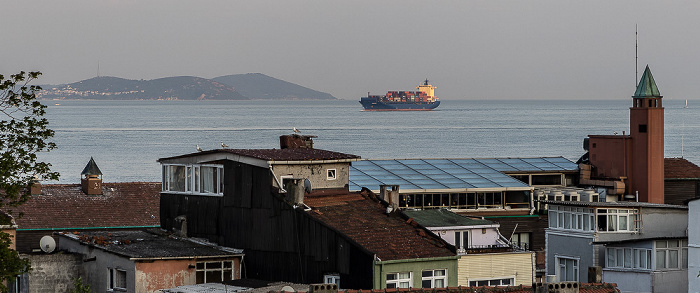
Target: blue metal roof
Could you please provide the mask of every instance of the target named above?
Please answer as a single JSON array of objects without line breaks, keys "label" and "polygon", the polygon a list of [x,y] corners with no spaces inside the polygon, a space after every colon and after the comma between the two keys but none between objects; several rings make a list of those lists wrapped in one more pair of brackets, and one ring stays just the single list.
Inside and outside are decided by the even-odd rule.
[{"label": "blue metal roof", "polygon": [[402,190],[433,190],[487,188],[526,188],[528,185],[509,176],[504,173],[534,172],[555,172],[574,171],[578,170],[578,165],[563,157],[543,157],[539,158],[511,158],[461,159],[414,159],[362,160],[353,162],[350,168],[349,181],[350,190],[360,190],[363,186],[373,190],[378,190],[380,185],[399,185]]}]

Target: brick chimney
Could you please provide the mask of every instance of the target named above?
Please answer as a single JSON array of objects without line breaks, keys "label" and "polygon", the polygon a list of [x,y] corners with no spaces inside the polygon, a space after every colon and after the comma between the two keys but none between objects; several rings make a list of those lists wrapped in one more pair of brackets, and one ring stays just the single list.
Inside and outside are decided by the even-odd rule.
[{"label": "brick chimney", "polygon": [[81,173],[82,176],[81,181],[82,190],[85,194],[90,195],[102,195],[102,174],[99,168],[96,164],[92,156],[90,160]]},{"label": "brick chimney", "polygon": [[293,134],[289,135],[284,135],[280,136],[280,149],[293,148],[313,148],[313,138],[315,138],[318,136],[310,135],[306,135]]}]

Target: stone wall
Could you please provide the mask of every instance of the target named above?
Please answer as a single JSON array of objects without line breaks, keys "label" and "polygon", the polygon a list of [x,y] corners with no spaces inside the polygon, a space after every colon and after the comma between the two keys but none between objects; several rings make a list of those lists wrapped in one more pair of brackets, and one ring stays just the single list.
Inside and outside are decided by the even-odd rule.
[{"label": "stone wall", "polygon": [[22,290],[24,292],[40,293],[49,292],[54,293],[63,292],[67,292],[73,289],[73,283],[75,279],[83,275],[82,264],[82,256],[77,254],[71,254],[56,253],[52,254],[43,254],[27,255],[31,263],[32,270],[28,276],[28,291]]}]

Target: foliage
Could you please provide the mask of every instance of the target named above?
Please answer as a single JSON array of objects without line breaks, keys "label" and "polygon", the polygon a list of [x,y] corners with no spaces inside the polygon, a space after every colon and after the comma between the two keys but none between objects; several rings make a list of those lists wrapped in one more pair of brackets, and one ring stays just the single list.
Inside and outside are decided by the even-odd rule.
[{"label": "foliage", "polygon": [[[36,94],[41,88],[37,86],[28,86],[29,82],[37,78],[42,73],[36,72],[22,72],[7,77],[0,75],[0,198],[0,209],[12,213],[7,208],[16,207],[27,201],[31,195],[30,185],[38,178],[50,180],[58,180],[59,173],[50,171],[50,164],[37,160],[37,153],[54,149],[57,145],[47,140],[54,136],[54,131],[48,129],[48,120],[44,118],[46,106],[40,103],[37,99]],[[12,281],[17,275],[25,273],[31,269],[28,260],[20,258],[16,250],[10,250],[11,238],[9,234],[0,232],[0,289],[7,291],[4,281]]]},{"label": "foliage", "polygon": [[12,240],[9,234],[0,232],[0,292],[8,292],[8,288],[5,281],[14,281],[15,277],[18,275],[29,272],[31,270],[28,259],[21,259],[16,251],[9,249],[10,244]]},{"label": "foliage", "polygon": [[53,149],[57,146],[52,142],[46,141],[54,136],[54,131],[48,128],[48,120],[44,116],[46,106],[37,101],[36,92],[42,88],[35,86],[28,86],[29,82],[37,78],[41,74],[38,72],[21,72],[6,78],[0,74],[0,113],[5,114],[0,116],[0,147],[0,189],[3,193],[0,203],[0,209],[17,206],[27,201],[30,196],[30,191],[27,187],[31,185],[37,177],[49,180],[58,180],[59,173],[50,171],[50,164],[37,160],[37,153]]},{"label": "foliage", "polygon": [[81,277],[78,278],[73,280],[74,288],[69,292],[74,293],[90,293],[93,291],[90,289],[90,285],[86,284],[84,284]]}]

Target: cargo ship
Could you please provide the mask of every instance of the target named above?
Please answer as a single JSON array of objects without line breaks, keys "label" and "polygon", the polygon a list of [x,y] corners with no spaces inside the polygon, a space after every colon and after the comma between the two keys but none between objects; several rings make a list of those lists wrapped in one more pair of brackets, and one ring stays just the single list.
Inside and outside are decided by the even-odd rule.
[{"label": "cargo ship", "polygon": [[385,95],[370,95],[369,92],[367,97],[362,97],[360,102],[364,108],[365,111],[399,111],[403,110],[407,111],[426,110],[432,110],[439,106],[440,102],[434,94],[435,87],[429,84],[429,81],[426,79],[423,84],[416,87],[417,91],[390,91]]}]

